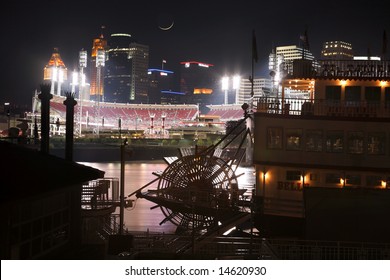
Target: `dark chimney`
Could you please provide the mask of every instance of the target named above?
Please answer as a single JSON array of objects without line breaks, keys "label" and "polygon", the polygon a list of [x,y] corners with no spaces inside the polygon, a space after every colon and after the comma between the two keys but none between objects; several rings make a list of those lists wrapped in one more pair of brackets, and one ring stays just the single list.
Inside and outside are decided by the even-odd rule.
[{"label": "dark chimney", "polygon": [[73,150],[74,118],[74,107],[77,103],[74,98],[74,94],[70,92],[66,92],[66,99],[63,103],[66,107],[66,138],[65,155],[65,159],[69,161],[73,161]]},{"label": "dark chimney", "polygon": [[41,92],[38,96],[38,97],[41,101],[41,152],[45,154],[49,154],[49,144],[50,122],[50,100],[51,100],[53,96],[50,92],[51,86],[48,84],[43,84],[39,87],[41,88]]}]

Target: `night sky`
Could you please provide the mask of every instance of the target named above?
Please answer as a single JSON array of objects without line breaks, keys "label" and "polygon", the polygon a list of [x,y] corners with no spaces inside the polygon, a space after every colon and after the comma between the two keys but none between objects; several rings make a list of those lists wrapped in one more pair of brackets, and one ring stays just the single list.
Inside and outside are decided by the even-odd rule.
[{"label": "night sky", "polygon": [[[256,66],[256,76],[268,77],[268,56],[274,46],[301,44],[299,37],[307,30],[311,52],[319,59],[323,41],[340,40],[352,43],[355,55],[366,55],[369,48],[372,55],[381,55],[383,33],[385,29],[390,37],[390,16],[384,0],[360,1],[331,1],[256,1],[219,2],[210,0],[206,1],[125,1],[119,0],[101,1],[45,0],[24,2],[10,1],[0,10],[1,34],[1,56],[2,66],[0,103],[7,102],[31,104],[31,97],[43,79],[43,69],[50,57],[54,47],[58,47],[61,55],[69,71],[77,67],[78,52],[83,48],[90,53],[93,38],[99,36],[101,25],[105,26],[105,33],[130,33],[137,41],[150,47],[150,67],[161,67],[162,58],[166,60],[165,68],[176,71],[179,61],[194,60],[214,64],[216,69],[221,75],[239,73],[247,77],[251,70],[251,41],[253,28],[256,33],[259,60]],[[158,28],[159,21],[165,17],[173,17],[174,27],[166,32]]]}]

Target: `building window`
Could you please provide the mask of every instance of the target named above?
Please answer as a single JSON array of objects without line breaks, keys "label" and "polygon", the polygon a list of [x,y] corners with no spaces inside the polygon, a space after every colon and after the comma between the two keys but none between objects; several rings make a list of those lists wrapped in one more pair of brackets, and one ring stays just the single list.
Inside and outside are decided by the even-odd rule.
[{"label": "building window", "polygon": [[310,181],[319,181],[319,175],[316,173],[310,173],[309,177],[310,179]]},{"label": "building window", "polygon": [[326,151],[328,152],[339,153],[343,152],[344,148],[344,132],[342,131],[328,131],[326,135]]},{"label": "building window", "polygon": [[286,180],[289,181],[300,181],[301,179],[301,171],[299,170],[290,170],[286,171]]},{"label": "building window", "polygon": [[321,130],[307,130],[306,133],[306,150],[308,151],[312,151],[321,152],[323,149],[323,131]]},{"label": "building window", "polygon": [[282,149],[283,130],[283,129],[279,127],[277,128],[268,128],[267,131],[267,148],[270,149]]},{"label": "building window", "polygon": [[365,101],[366,99],[367,103],[374,104],[378,104],[380,103],[381,91],[381,87],[365,87]]},{"label": "building window", "polygon": [[340,182],[343,177],[340,173],[329,173],[325,174],[325,184],[332,185],[340,185]]},{"label": "building window", "polygon": [[345,101],[346,106],[359,106],[361,101],[361,87],[359,86],[346,86],[345,89]]},{"label": "building window", "polygon": [[366,183],[367,187],[381,187],[382,185],[382,177],[377,175],[367,175],[366,178]]},{"label": "building window", "polygon": [[325,98],[328,104],[331,103],[336,102],[334,101],[339,102],[341,98],[341,86],[326,86],[325,91]]},{"label": "building window", "polygon": [[302,129],[286,129],[286,150],[301,150],[302,148]]},{"label": "building window", "polygon": [[347,140],[348,152],[352,154],[362,154],[364,150],[364,136],[363,132],[357,131],[352,131],[348,132]]},{"label": "building window", "polygon": [[367,153],[369,154],[376,155],[385,154],[386,136],[384,132],[370,132],[372,133],[368,133],[367,140]]},{"label": "building window", "polygon": [[390,108],[390,87],[386,87],[385,90],[385,107],[386,109]]},{"label": "building window", "polygon": [[361,186],[361,176],[359,175],[351,174],[347,174],[346,176],[346,180],[345,185],[348,186],[355,186],[353,187]]}]

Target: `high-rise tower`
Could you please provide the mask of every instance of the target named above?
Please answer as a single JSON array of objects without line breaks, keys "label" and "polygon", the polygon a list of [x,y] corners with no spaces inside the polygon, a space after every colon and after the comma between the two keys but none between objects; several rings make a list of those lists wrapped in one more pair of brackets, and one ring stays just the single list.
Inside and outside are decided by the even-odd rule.
[{"label": "high-rise tower", "polygon": [[148,103],[148,78],[149,48],[148,46],[137,43],[130,34],[122,33],[111,34],[108,42],[107,59],[105,70],[105,101],[123,103]]},{"label": "high-rise tower", "polygon": [[353,51],[351,43],[346,42],[342,41],[328,41],[324,43],[323,42],[323,47],[321,51],[321,59],[352,60],[353,58]]},{"label": "high-rise tower", "polygon": [[93,39],[93,43],[91,55],[90,72],[90,93],[91,99],[96,100],[99,93],[101,98],[104,94],[104,71],[99,71],[98,72],[99,68],[96,63],[98,57],[98,53],[101,53],[101,51],[105,51],[107,47],[107,42],[104,38],[103,31],[101,34],[98,38]]},{"label": "high-rise tower", "polygon": [[204,110],[206,105],[213,103],[212,100],[214,96],[213,94],[216,86],[216,80],[214,68],[213,64],[195,61],[185,61],[180,63],[181,64],[180,71],[180,91],[185,93],[185,97],[186,103],[191,104],[200,104],[200,109]]}]

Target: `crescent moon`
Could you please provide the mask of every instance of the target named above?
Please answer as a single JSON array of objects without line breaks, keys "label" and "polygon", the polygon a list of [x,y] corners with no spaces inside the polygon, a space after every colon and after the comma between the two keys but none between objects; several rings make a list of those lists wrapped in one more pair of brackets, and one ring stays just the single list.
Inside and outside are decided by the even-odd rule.
[{"label": "crescent moon", "polygon": [[160,29],[164,31],[170,30],[174,25],[174,21],[172,21],[172,23],[168,26],[167,27],[159,26],[159,30]]}]

